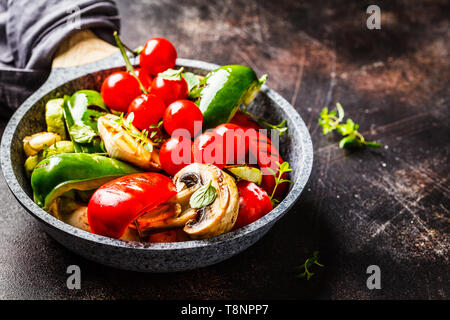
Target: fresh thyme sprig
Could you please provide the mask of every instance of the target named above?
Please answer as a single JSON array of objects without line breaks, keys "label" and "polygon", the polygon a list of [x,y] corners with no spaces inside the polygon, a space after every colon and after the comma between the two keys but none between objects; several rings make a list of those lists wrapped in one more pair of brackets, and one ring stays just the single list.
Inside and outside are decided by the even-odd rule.
[{"label": "fresh thyme sprig", "polygon": [[314,251],[313,254],[313,256],[309,258],[305,261],[305,263],[300,266],[296,267],[299,269],[304,270],[303,272],[297,275],[298,278],[302,278],[306,277],[308,281],[314,274],[307,269],[314,265],[317,265],[321,267],[324,267],[324,265],[320,264],[318,261],[319,255],[319,251]]},{"label": "fresh thyme sprig", "polygon": [[[153,141],[152,138],[156,135],[156,131],[152,131],[149,137],[149,131],[145,129],[141,131],[137,130],[132,124],[134,117],[134,113],[131,111],[125,119],[123,113],[120,114],[120,117],[115,121],[126,130],[118,133],[115,137],[116,138],[126,132],[132,137],[133,137],[135,142],[141,145],[146,150],[149,152],[153,152],[153,144],[157,144],[162,141]],[[162,125],[162,121],[156,125],[150,126],[157,129]]]},{"label": "fresh thyme sprig", "polygon": [[249,112],[245,106],[242,106],[240,110],[245,114],[252,118],[253,119],[258,123],[263,126],[268,128],[278,130],[279,134],[279,136],[283,136],[287,131],[288,129],[287,124],[287,120],[284,120],[278,124],[274,125],[267,122],[264,118],[257,116],[250,112]]},{"label": "fresh thyme sprig", "polygon": [[274,175],[275,181],[275,186],[270,197],[270,199],[273,205],[274,206],[278,205],[279,201],[276,199],[274,197],[277,187],[282,183],[293,183],[293,181],[285,179],[282,178],[283,175],[288,172],[292,171],[292,170],[289,166],[289,162],[284,162],[280,164],[279,162],[276,162],[279,168],[278,172],[270,168],[266,168]]},{"label": "fresh thyme sprig", "polygon": [[350,147],[361,147],[366,146],[370,148],[378,148],[382,145],[376,142],[366,141],[362,134],[358,132],[359,125],[355,123],[352,119],[348,118],[345,123],[342,123],[344,116],[344,109],[340,103],[336,103],[336,110],[328,111],[328,108],[326,106],[321,112],[318,121],[323,130],[323,134],[326,135],[331,132],[335,130],[340,133],[343,137],[339,143],[339,148]]}]

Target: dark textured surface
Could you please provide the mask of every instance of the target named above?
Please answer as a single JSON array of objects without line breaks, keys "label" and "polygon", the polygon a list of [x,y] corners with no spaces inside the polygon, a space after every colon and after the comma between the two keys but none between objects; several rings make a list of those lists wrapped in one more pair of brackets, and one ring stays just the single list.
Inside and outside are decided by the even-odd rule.
[{"label": "dark textured surface", "polygon": [[[181,57],[208,61],[220,64],[241,63],[252,67],[259,73],[269,73],[268,85],[278,91],[295,106],[309,126],[315,148],[315,157],[312,176],[298,204],[257,244],[236,257],[214,266],[195,271],[172,274],[141,274],[118,271],[89,262],[71,253],[37,229],[39,224],[23,210],[0,178],[2,210],[0,232],[0,298],[84,299],[105,298],[171,299],[186,298],[218,299],[223,298],[360,298],[419,298],[448,299],[449,291],[449,185],[448,180],[449,96],[449,9],[447,1],[392,1],[376,2],[382,9],[382,30],[369,31],[365,25],[367,3],[328,1],[316,1],[309,4],[298,1],[221,1],[214,5],[209,1],[194,1],[182,6],[178,1],[119,1],[123,39],[132,46],[138,46],[151,36],[165,36],[173,41]],[[334,138],[322,136],[317,120],[321,107],[340,101],[350,116],[361,125],[364,134],[381,142],[385,147],[377,151],[347,152],[338,149]],[[322,262],[327,266],[308,281],[295,278],[295,266],[300,264],[316,249],[320,250]],[[82,271],[82,290],[71,291],[66,288],[66,267],[71,264],[79,264]],[[371,264],[379,264],[382,274],[382,289],[371,291],[366,288],[366,267]]]}]

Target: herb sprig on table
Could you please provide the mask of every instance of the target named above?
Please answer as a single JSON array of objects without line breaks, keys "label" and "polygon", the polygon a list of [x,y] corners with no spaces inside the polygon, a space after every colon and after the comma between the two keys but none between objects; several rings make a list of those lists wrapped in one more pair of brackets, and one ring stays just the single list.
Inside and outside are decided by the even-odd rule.
[{"label": "herb sprig on table", "polygon": [[320,118],[318,120],[319,124],[323,129],[323,134],[326,135],[331,132],[335,130],[343,136],[339,143],[339,148],[350,147],[361,147],[378,148],[382,145],[376,142],[366,141],[362,134],[358,131],[359,125],[355,123],[352,119],[348,118],[345,123],[342,122],[344,118],[345,113],[343,108],[341,104],[337,102],[336,106],[336,110],[329,111],[327,107],[323,108],[320,114]]},{"label": "herb sprig on table", "polygon": [[309,258],[305,261],[305,263],[298,267],[299,269],[304,270],[303,272],[297,275],[297,277],[302,278],[306,277],[307,281],[308,280],[315,274],[309,271],[311,270],[307,269],[314,265],[321,266],[319,267],[324,267],[324,265],[320,264],[318,261],[319,255],[319,251],[314,251],[313,254],[313,256]]}]

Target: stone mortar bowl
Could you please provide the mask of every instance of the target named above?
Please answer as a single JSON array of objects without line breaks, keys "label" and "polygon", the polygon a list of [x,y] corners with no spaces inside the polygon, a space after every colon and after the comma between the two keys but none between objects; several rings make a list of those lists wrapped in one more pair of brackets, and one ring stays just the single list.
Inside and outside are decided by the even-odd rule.
[{"label": "stone mortar bowl", "polygon": [[[122,269],[145,272],[170,272],[188,270],[215,264],[237,254],[252,245],[268,232],[278,219],[288,212],[300,195],[310,175],[313,159],[313,148],[308,130],[300,116],[289,103],[274,91],[264,86],[256,99],[249,105],[249,110],[273,123],[278,123],[285,119],[289,122],[287,136],[283,136],[280,142],[280,152],[284,159],[289,162],[293,170],[290,175],[292,182],[288,195],[274,210],[255,222],[242,228],[210,239],[171,243],[139,243],[114,239],[94,234],[78,229],[59,220],[46,212],[33,202],[30,182],[25,174],[23,165],[26,158],[22,146],[22,140],[25,136],[45,130],[45,103],[50,99],[72,93],[81,89],[93,89],[99,91],[102,81],[108,74],[124,67],[120,55],[116,54],[106,59],[79,67],[58,69],[54,69],[42,87],[26,100],[11,118],[4,132],[1,143],[1,160],[2,170],[8,185],[14,195],[26,210],[40,222],[44,230],[53,238],[64,246],[84,257],[102,264]],[[194,60],[178,59],[176,64],[194,73],[204,75],[210,70],[217,68],[217,65]]]}]

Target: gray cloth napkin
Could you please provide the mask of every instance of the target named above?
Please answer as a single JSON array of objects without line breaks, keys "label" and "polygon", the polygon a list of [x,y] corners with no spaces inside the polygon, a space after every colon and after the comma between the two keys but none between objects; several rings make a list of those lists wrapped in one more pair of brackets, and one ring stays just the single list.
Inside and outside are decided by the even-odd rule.
[{"label": "gray cloth napkin", "polygon": [[22,102],[46,80],[50,71],[53,57],[58,47],[65,38],[83,29],[91,29],[99,38],[114,44],[112,33],[120,28],[120,23],[118,11],[114,1],[82,0],[0,0],[0,117],[4,118],[9,116]]}]

